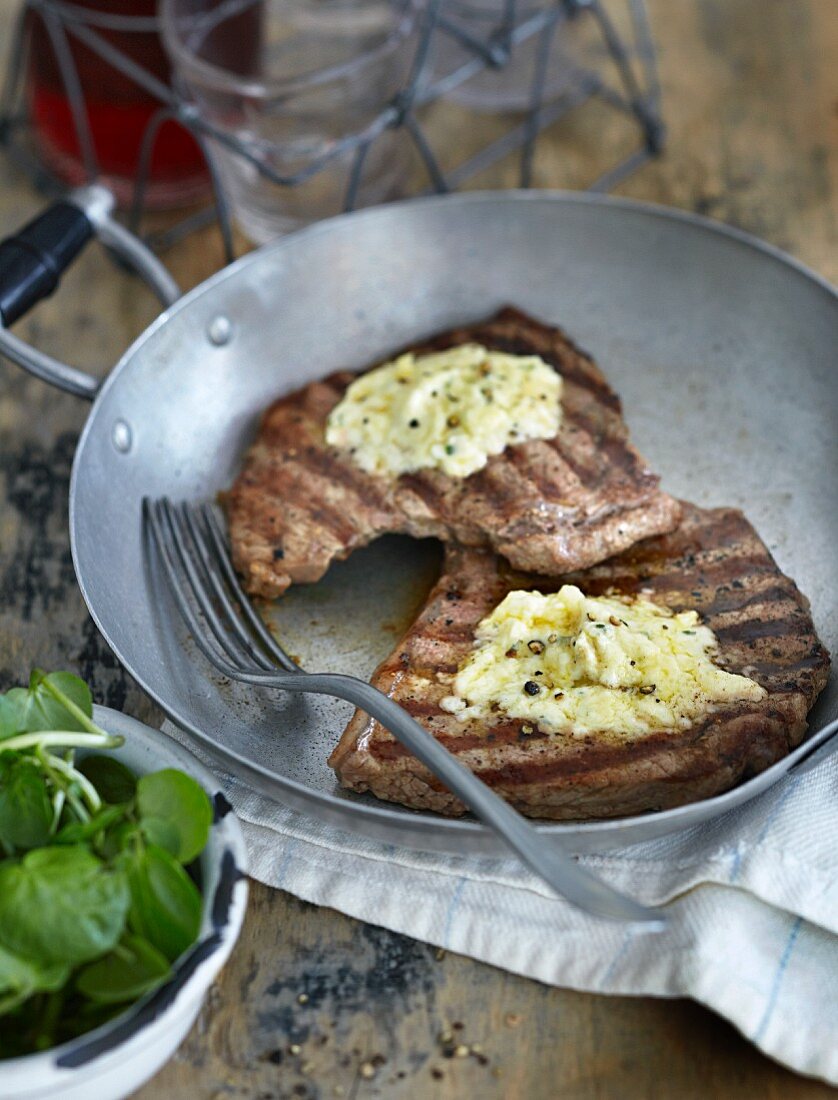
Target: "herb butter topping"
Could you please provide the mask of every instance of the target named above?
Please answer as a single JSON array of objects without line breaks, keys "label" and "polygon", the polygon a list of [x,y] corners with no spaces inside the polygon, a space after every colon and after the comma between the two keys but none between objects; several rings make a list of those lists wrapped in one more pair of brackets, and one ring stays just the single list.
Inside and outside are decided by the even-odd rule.
[{"label": "herb butter topping", "polygon": [[522,719],[522,732],[571,733],[577,735],[606,732],[633,737],[656,731],[686,729],[715,704],[764,699],[766,690],[751,679],[724,671],[712,660],[717,652],[717,638],[693,610],[676,613],[643,597],[587,597],[577,586],[565,585],[555,594],[513,590],[477,627],[475,649],[461,665],[454,682],[454,695],[442,701],[442,706],[462,718]]},{"label": "herb butter topping", "polygon": [[409,352],[355,379],[328,418],[325,438],[329,445],[348,450],[357,464],[368,472],[397,475],[425,468],[435,468],[452,477],[466,477],[485,466],[490,456],[499,454],[509,445],[556,436],[560,422],[561,376],[538,356],[519,356],[488,350],[479,344],[468,344],[419,357]]}]

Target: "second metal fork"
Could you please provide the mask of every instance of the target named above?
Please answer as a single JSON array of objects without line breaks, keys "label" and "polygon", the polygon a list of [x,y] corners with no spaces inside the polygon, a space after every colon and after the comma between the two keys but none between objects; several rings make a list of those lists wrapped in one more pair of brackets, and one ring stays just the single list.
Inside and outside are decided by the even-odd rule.
[{"label": "second metal fork", "polygon": [[348,675],[305,672],[286,654],[247,599],[233,569],[219,522],[211,506],[175,505],[165,498],[144,501],[145,518],[177,607],[201,652],[216,669],[231,679],[266,688],[333,696],[350,702],[380,722],[518,855],[521,861],[570,902],[591,914],[617,920],[640,922],[649,930],[661,929],[666,921],[661,911],[644,907],[612,889],[538,834],[531,824],[460,762],[398,704],[365,681]]}]

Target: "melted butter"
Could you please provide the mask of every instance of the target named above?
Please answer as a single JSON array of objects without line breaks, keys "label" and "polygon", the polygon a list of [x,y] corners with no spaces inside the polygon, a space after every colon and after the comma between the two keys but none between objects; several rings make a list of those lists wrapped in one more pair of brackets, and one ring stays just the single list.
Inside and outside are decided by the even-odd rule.
[{"label": "melted butter", "polygon": [[549,732],[571,733],[579,736],[598,731],[633,737],[657,731],[687,728],[715,704],[765,698],[766,690],[749,678],[726,672],[712,661],[718,645],[714,633],[700,622],[696,611],[675,613],[644,598],[607,597],[589,598],[576,586],[565,585],[555,594],[513,590],[477,628],[475,649],[461,665],[454,682],[455,694],[442,702],[443,707],[464,719],[508,716]]},{"label": "melted butter", "polygon": [[410,352],[355,379],[327,420],[326,443],[349,451],[357,464],[369,472],[396,475],[425,468],[435,468],[452,477],[466,477],[485,466],[490,456],[499,454],[510,444],[556,436],[560,422],[561,376],[538,356],[518,356],[492,351],[474,343],[419,357]]}]

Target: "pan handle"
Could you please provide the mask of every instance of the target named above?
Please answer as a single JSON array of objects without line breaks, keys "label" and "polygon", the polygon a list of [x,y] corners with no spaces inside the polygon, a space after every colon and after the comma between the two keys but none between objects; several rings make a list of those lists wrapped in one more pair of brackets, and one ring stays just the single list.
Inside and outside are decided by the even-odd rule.
[{"label": "pan handle", "polygon": [[180,290],[166,268],[142,242],[111,217],[115,199],[105,187],[94,185],[74,190],[66,200],[55,203],[16,234],[0,243],[0,352],[34,375],[67,392],[92,400],[102,383],[99,379],[49,356],[14,335],[6,328],[56,289],[61,275],[93,236],[111,249],[144,279],[166,308],[180,297]]}]

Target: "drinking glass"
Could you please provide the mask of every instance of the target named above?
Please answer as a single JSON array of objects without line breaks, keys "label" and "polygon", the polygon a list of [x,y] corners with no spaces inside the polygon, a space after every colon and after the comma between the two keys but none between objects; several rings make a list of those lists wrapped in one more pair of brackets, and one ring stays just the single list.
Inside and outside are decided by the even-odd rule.
[{"label": "drinking glass", "polygon": [[[88,181],[97,169],[99,179],[112,189],[121,205],[131,202],[145,131],[162,104],[138,83],[72,34],[74,24],[89,28],[130,62],[137,64],[162,83],[169,84],[170,66],[158,34],[155,0],[76,0],[71,4],[55,2],[47,9],[54,29],[35,5],[30,6],[27,17],[30,40],[27,63],[27,101],[37,150],[46,166],[65,183],[75,186]],[[206,194],[210,184],[202,151],[185,129],[172,120],[163,123],[154,145],[145,192],[146,205],[157,208],[187,204]],[[90,144],[87,157],[76,129],[67,76],[58,52],[64,46],[63,64],[74,71]]]},{"label": "drinking glass", "polygon": [[[357,181],[357,205],[367,205],[398,197],[406,174],[406,144],[403,132],[386,127],[370,142],[360,164],[353,136],[369,132],[404,84],[413,52],[416,13],[413,0],[162,0],[161,11],[164,39],[183,90],[194,105],[199,119],[214,128],[210,141],[223,186],[239,225],[258,244],[312,221],[341,211]],[[231,25],[245,11],[251,12],[259,28],[230,63]],[[275,181],[301,179],[292,186]]]}]

